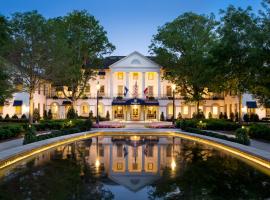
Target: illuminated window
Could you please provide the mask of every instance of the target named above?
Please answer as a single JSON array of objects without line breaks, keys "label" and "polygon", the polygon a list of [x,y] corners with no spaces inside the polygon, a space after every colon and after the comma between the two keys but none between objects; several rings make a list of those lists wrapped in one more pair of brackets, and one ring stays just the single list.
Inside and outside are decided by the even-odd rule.
[{"label": "illuminated window", "polygon": [[166,86],[166,95],[170,97],[172,96],[172,87],[170,86]]},{"label": "illuminated window", "polygon": [[270,117],[270,108],[266,108],[266,117]]},{"label": "illuminated window", "polygon": [[153,170],[153,163],[148,163],[148,168],[147,166],[148,170]]},{"label": "illuminated window", "polygon": [[81,107],[81,113],[84,114],[88,114],[89,112],[89,106],[86,104],[82,104]]},{"label": "illuminated window", "polygon": [[138,170],[138,163],[133,163],[132,166],[133,170]]},{"label": "illuminated window", "polygon": [[148,75],[148,80],[154,80],[154,72],[149,72]]},{"label": "illuminated window", "polygon": [[218,107],[217,106],[213,106],[213,115],[218,115]]},{"label": "illuminated window", "polygon": [[168,115],[173,115],[173,105],[171,104],[169,105],[168,106]]},{"label": "illuminated window", "polygon": [[123,85],[118,85],[117,90],[117,94],[118,96],[122,96],[124,92],[123,91],[124,88]]},{"label": "illuminated window", "polygon": [[124,75],[123,72],[118,72],[117,75],[118,80],[123,80]]},{"label": "illuminated window", "polygon": [[153,153],[154,147],[153,145],[147,145],[146,149],[147,155],[147,157],[153,157]]},{"label": "illuminated window", "polygon": [[153,86],[148,86],[148,96],[152,97],[153,95],[153,90],[154,90]]},{"label": "illuminated window", "polygon": [[58,117],[58,110],[59,108],[57,103],[52,103],[51,106],[51,110],[53,119],[59,118]]},{"label": "illuminated window", "polygon": [[133,73],[133,80],[138,80],[138,73],[136,72],[137,73]]},{"label": "illuminated window", "polygon": [[100,95],[104,95],[105,93],[105,87],[106,86],[102,85],[101,84],[100,89],[99,91]]},{"label": "illuminated window", "polygon": [[85,87],[85,91],[83,92],[87,93],[90,93],[90,85],[88,83]]},{"label": "illuminated window", "polygon": [[123,163],[118,162],[117,165],[117,170],[123,170]]},{"label": "illuminated window", "polygon": [[188,106],[184,106],[183,109],[183,114],[185,115],[189,114],[189,110]]},{"label": "illuminated window", "polygon": [[99,115],[103,115],[104,109],[104,107],[102,103],[99,103],[98,105],[98,109]]},{"label": "illuminated window", "polygon": [[117,157],[123,157],[123,147],[120,143],[118,146],[117,144]]},{"label": "illuminated window", "polygon": [[100,75],[100,79],[105,79],[105,75]]},{"label": "illuminated window", "polygon": [[3,106],[0,106],[0,114],[3,114]]},{"label": "illuminated window", "polygon": [[21,115],[22,113],[22,106],[15,106],[15,114],[17,115]]}]

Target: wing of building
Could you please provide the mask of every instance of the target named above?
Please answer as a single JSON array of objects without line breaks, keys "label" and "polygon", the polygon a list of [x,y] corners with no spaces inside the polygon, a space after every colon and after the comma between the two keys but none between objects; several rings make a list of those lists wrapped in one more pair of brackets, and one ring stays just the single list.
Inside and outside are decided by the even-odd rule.
[{"label": "wing of building", "polygon": [[[103,65],[99,70],[95,80],[90,80],[84,91],[84,95],[76,102],[76,106],[79,116],[87,117],[91,111],[96,117],[97,107],[97,84],[100,85],[98,110],[101,117],[105,117],[109,115],[111,120],[120,121],[159,121],[162,114],[165,119],[171,119],[173,112],[172,95],[173,97],[172,84],[168,81],[163,79],[164,69],[158,64],[153,61],[151,57],[145,56],[136,51],[126,56],[112,56],[105,58]],[[65,98],[61,91],[47,83],[40,85],[34,96],[34,108],[37,108],[42,116],[45,110],[51,110],[53,118],[60,119],[65,118],[68,110],[71,106],[71,102]],[[210,112],[213,118],[217,118],[221,112],[230,116],[230,113],[237,113],[238,107],[238,96],[228,93],[217,94],[213,93],[209,93],[204,99],[200,108],[208,118]],[[12,98],[0,106],[0,113],[3,117],[7,115],[11,116],[15,114],[20,117],[23,114],[28,115],[29,109],[28,93],[15,93]],[[256,102],[249,94],[244,94],[242,109],[243,113],[249,112],[253,112],[258,114],[260,118],[270,117],[270,109],[258,107]],[[180,112],[183,118],[191,118],[193,114],[196,110],[196,106],[192,104],[186,104],[181,95],[176,93],[175,96],[175,115],[176,118]]]}]

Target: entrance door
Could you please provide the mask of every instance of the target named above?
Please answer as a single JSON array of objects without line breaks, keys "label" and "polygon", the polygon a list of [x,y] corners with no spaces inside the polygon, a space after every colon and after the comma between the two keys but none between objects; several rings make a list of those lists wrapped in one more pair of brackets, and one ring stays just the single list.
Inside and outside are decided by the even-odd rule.
[{"label": "entrance door", "polygon": [[137,106],[132,106],[131,111],[131,119],[134,120],[139,120],[140,118],[139,107]]}]

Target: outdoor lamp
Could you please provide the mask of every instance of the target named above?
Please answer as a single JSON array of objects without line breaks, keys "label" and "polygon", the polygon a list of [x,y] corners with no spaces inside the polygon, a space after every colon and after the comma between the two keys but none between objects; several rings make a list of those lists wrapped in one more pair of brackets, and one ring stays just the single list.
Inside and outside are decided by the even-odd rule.
[{"label": "outdoor lamp", "polygon": [[175,91],[176,87],[176,85],[174,84],[171,85],[173,91]]}]

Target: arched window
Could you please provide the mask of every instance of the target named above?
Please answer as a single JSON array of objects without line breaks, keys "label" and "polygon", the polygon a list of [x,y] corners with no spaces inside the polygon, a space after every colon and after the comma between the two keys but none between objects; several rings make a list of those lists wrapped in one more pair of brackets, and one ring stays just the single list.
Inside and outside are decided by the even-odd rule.
[{"label": "arched window", "polygon": [[98,108],[98,112],[100,116],[104,116],[104,107],[103,103],[100,103],[99,101]]},{"label": "arched window", "polygon": [[169,103],[168,105],[167,103],[167,117],[172,117],[173,113],[173,104]]}]

